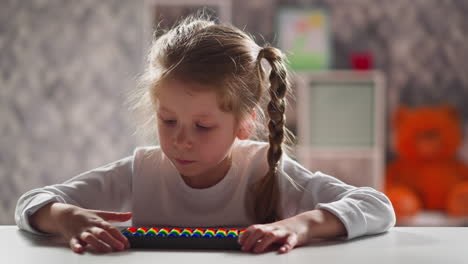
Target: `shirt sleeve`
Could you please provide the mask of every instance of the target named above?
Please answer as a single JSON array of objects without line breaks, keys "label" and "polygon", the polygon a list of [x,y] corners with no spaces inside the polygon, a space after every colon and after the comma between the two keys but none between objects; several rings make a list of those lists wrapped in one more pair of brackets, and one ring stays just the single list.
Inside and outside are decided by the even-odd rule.
[{"label": "shirt sleeve", "polygon": [[[306,211],[317,209],[321,209],[329,211],[341,220],[347,231],[347,239],[351,239],[356,237],[381,233],[386,231],[395,225],[396,217],[391,202],[385,194],[369,187],[356,187],[345,183],[333,177],[320,172],[312,173],[293,160],[286,156],[282,161],[282,176],[280,181],[280,185],[282,190],[282,211],[284,218],[293,216]],[[299,185],[298,189],[287,180],[287,176],[291,178]]]},{"label": "shirt sleeve", "polygon": [[61,184],[56,184],[35,189],[27,192],[19,198],[15,211],[15,222],[19,228],[36,234],[45,234],[33,228],[29,222],[29,217],[42,207],[51,202],[57,202],[70,204],[89,209],[115,211],[129,211],[131,203],[133,155],[89,171],[83,173]]}]

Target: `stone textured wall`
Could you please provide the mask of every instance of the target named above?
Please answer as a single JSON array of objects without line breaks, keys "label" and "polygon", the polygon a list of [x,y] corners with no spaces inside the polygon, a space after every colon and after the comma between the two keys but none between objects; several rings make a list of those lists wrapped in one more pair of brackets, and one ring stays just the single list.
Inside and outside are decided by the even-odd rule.
[{"label": "stone textured wall", "polygon": [[[19,196],[30,189],[63,181],[84,171],[131,154],[134,147],[142,142],[131,134],[134,130],[126,110],[123,106],[124,92],[133,87],[135,75],[142,70],[146,36],[143,35],[145,5],[143,1],[103,0],[98,1],[88,0],[77,1],[67,0],[2,0],[0,11],[0,207],[0,224],[12,224],[14,207]],[[397,104],[404,103],[412,106],[448,102],[458,106],[464,120],[468,124],[468,107],[462,103],[468,98],[468,48],[468,19],[464,16],[468,11],[468,0],[395,0],[391,1],[361,0],[239,0],[233,2],[232,23],[256,35],[259,41],[275,42],[274,18],[279,7],[324,7],[332,14],[334,68],[349,68],[349,53],[355,50],[369,49],[374,55],[374,65],[386,74],[388,113],[392,112]]]},{"label": "stone textured wall", "polygon": [[49,184],[61,182],[85,171],[131,154],[136,142],[123,107],[124,91],[133,85],[132,81],[141,66],[141,7],[132,5],[130,1],[70,1],[38,1],[2,1],[0,12],[0,101],[0,149],[0,224],[12,224],[14,207],[19,196],[30,189]]}]

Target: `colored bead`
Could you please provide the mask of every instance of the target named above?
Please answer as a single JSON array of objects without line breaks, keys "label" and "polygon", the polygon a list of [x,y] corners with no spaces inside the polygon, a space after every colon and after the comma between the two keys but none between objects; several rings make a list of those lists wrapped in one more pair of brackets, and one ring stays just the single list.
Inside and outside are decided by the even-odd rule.
[{"label": "colored bead", "polygon": [[167,228],[161,228],[158,233],[157,236],[166,236],[168,235],[170,230]]},{"label": "colored bead", "polygon": [[148,230],[147,228],[141,227],[139,228],[138,228],[136,232],[143,234],[146,234]]},{"label": "colored bead", "polygon": [[237,237],[238,235],[238,230],[236,229],[230,229],[227,234],[227,237]]},{"label": "colored bead", "polygon": [[127,230],[125,230],[121,233],[127,236],[129,236],[133,235],[133,233]]},{"label": "colored bead", "polygon": [[180,236],[180,229],[175,228],[173,229],[169,232],[168,236],[176,237]]},{"label": "colored bead", "polygon": [[192,234],[192,237],[199,237],[203,236],[203,231],[199,230],[195,230]]},{"label": "colored bead", "polygon": [[184,229],[181,234],[180,236],[184,237],[188,237],[192,236],[192,233],[191,229]]},{"label": "colored bead", "polygon": [[157,235],[157,231],[152,228],[153,229],[148,230],[148,232],[144,235],[147,236],[156,236]]},{"label": "colored bead", "polygon": [[213,229],[208,229],[204,232],[203,237],[213,237],[215,234]]},{"label": "colored bead", "polygon": [[227,234],[226,233],[225,229],[218,229],[216,232],[215,237],[226,237]]}]

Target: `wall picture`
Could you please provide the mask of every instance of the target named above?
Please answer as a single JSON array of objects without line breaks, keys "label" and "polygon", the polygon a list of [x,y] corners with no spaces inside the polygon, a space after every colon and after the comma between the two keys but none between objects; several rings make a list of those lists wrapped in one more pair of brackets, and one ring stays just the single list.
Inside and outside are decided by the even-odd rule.
[{"label": "wall picture", "polygon": [[277,19],[277,26],[279,41],[279,47],[286,52],[289,62],[290,69],[297,71],[318,70],[330,68],[331,60],[331,51],[329,25],[327,14],[323,9],[302,9],[284,8],[279,11]]}]

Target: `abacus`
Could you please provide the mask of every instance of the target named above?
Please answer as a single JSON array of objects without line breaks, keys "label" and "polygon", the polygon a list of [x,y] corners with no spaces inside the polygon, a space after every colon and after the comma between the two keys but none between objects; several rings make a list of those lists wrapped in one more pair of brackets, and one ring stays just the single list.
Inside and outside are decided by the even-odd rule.
[{"label": "abacus", "polygon": [[208,229],[197,228],[193,229],[189,228],[148,228],[142,227],[138,228],[130,227],[122,230],[122,233],[126,236],[130,243],[131,248],[147,248],[170,249],[208,249],[231,250],[240,250],[240,244],[237,242],[239,237],[246,229],[218,229],[206,228]]}]

